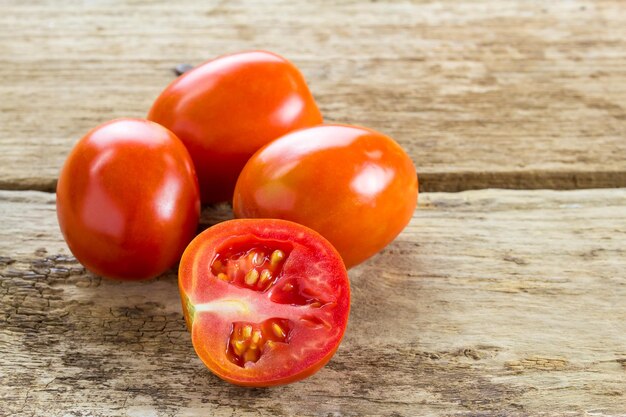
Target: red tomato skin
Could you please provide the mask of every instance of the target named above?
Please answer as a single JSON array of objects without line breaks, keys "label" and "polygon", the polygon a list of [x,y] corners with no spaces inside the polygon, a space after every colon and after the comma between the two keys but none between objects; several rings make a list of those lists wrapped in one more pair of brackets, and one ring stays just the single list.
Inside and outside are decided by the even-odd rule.
[{"label": "red tomato skin", "polygon": [[155,101],[147,118],[172,130],[183,142],[191,154],[199,180],[202,202],[205,204],[231,200],[237,177],[248,159],[263,145],[293,130],[322,123],[322,116],[302,75],[292,63],[273,53],[262,51],[251,51],[222,56],[207,62],[185,73],[170,84]]},{"label": "red tomato skin", "polygon": [[289,133],[262,148],[248,161],[238,180],[234,194],[233,206],[236,218],[276,218],[289,220],[305,225],[318,232],[332,243],[341,255],[348,268],[357,265],[377,253],[394,239],[410,221],[417,203],[418,189],[417,175],[411,159],[393,139],[370,129],[345,125],[323,125]]},{"label": "red tomato skin", "polygon": [[[316,232],[302,225],[287,221],[275,219],[236,219],[220,223],[202,232],[187,247],[182,257],[179,267],[179,286],[186,323],[192,334],[192,341],[196,352],[205,365],[216,375],[226,381],[236,385],[250,387],[267,387],[288,384],[307,378],[317,372],[330,360],[337,350],[346,330],[350,309],[350,288],[348,276],[340,255],[330,243]],[[262,235],[265,240],[270,240],[297,243],[309,242],[313,250],[309,254],[310,258],[296,254],[299,264],[305,264],[309,261],[312,266],[305,265],[302,270],[295,268],[298,276],[309,276],[307,272],[316,271],[317,266],[324,264],[324,270],[333,283],[338,300],[337,305],[333,313],[334,321],[337,325],[337,332],[327,340],[327,346],[305,362],[296,372],[286,374],[270,370],[269,374],[275,373],[274,377],[268,378],[268,372],[262,375],[253,371],[237,371],[236,367],[224,367],[216,356],[224,355],[225,351],[220,344],[218,348],[211,349],[208,344],[219,337],[208,339],[197,328],[197,318],[195,326],[188,307],[189,299],[201,302],[211,301],[225,297],[236,299],[236,293],[244,297],[249,290],[234,290],[226,285],[216,285],[209,275],[211,261],[218,252],[217,248],[236,239]]]},{"label": "red tomato skin", "polygon": [[195,233],[198,223],[200,211],[199,188],[190,156],[182,143],[172,132],[153,122],[137,119],[117,119],[99,126],[87,133],[74,147],[61,170],[57,186],[57,216],[62,233],[72,253],[89,270],[104,277],[125,280],[138,280],[152,278],[164,272],[176,262]]}]

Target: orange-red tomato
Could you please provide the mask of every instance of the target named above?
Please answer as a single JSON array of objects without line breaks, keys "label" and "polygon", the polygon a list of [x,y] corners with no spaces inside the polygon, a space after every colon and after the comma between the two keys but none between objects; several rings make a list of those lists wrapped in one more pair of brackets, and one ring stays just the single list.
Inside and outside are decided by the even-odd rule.
[{"label": "orange-red tomato", "polygon": [[174,134],[158,124],[146,120],[130,119],[119,119],[104,124],[92,130],[77,143],[63,166],[57,185],[57,212],[60,228],[72,253],[85,267],[95,273],[106,277],[129,280],[150,278],[160,274],[177,262],[185,247],[194,236],[198,223],[200,208],[199,190],[191,159],[185,147]]},{"label": "orange-red tomato", "polygon": [[418,184],[416,172],[411,160],[401,147],[389,137],[369,129],[342,125],[323,125],[293,132],[274,141],[260,150],[248,161],[237,182],[233,201],[235,215],[239,218],[277,218],[290,220],[312,228],[329,240],[342,256],[347,267],[353,266],[374,255],[394,239],[408,223],[417,204]]},{"label": "orange-red tomato", "polygon": [[250,156],[263,145],[295,129],[316,125],[322,123],[322,117],[308,88],[303,77],[296,67],[284,58],[269,52],[255,51],[223,56],[207,62],[185,73],[169,85],[156,100],[149,113],[148,118],[170,129],[182,140],[192,156],[198,176],[203,204],[230,200],[239,173]]},{"label": "orange-red tomato", "polygon": [[332,245],[317,233],[301,225],[282,220],[266,219],[246,219],[222,222],[204,231],[193,240],[184,252],[179,269],[179,284],[185,317],[192,334],[192,343],[199,357],[212,372],[221,378],[234,384],[248,386],[271,386],[297,381],[314,373],[330,360],[338,347],[346,328],[349,312],[350,293],[348,277],[341,258]]}]

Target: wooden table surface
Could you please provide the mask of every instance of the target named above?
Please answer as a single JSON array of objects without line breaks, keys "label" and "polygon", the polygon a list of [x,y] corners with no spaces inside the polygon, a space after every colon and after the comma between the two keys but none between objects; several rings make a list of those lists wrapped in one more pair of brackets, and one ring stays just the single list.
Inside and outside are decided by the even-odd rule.
[{"label": "wooden table surface", "polygon": [[[576,415],[626,416],[626,5],[622,0],[572,1],[344,1],[337,5],[319,0],[143,1],[0,0],[0,416],[149,416],[234,415],[391,416],[444,415],[479,416]],[[306,77],[327,120],[371,126],[399,140],[414,160],[421,182],[420,204],[408,228],[380,254],[350,271],[353,299],[349,327],[339,351],[323,370],[303,382],[270,389],[244,389],[229,385],[210,374],[195,355],[182,317],[174,270],[151,282],[117,283],[90,274],[70,255],[57,227],[53,192],[58,171],[72,145],[91,127],[115,117],[144,117],[153,99],[174,76],[172,68],[181,63],[197,64],[219,54],[257,48],[275,51],[296,62]],[[206,226],[233,216],[228,205],[204,208],[202,224]]]}]

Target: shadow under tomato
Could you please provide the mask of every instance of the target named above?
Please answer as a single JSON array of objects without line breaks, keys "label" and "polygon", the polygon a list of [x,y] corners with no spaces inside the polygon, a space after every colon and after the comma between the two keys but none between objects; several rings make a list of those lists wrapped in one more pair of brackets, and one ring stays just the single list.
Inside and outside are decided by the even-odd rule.
[{"label": "shadow under tomato", "polygon": [[232,205],[229,203],[222,203],[218,204],[205,206],[202,209],[197,234],[204,230],[212,226],[221,222],[233,219],[234,215],[232,209]]}]

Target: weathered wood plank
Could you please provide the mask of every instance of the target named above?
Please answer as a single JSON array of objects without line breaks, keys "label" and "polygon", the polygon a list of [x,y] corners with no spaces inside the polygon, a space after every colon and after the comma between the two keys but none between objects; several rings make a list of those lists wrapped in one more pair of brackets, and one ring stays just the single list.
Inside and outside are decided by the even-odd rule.
[{"label": "weathered wood plank", "polygon": [[171,69],[182,61],[196,64],[219,54],[254,48],[271,49],[293,60],[303,70],[327,119],[370,126],[392,135],[406,147],[418,167],[423,190],[447,191],[491,187],[514,188],[566,188],[626,186],[626,17],[621,0],[532,2],[528,1],[346,1],[332,7],[320,0],[302,2],[243,0],[232,1],[108,2],[3,0],[0,16],[0,173],[0,188],[54,190],[58,170],[73,143],[94,125],[121,116],[142,117],[162,88],[174,77]]},{"label": "weathered wood plank", "polygon": [[[155,415],[164,416],[205,415],[408,415],[624,415],[626,406],[626,189],[566,191],[471,191],[454,194],[422,194],[414,219],[402,235],[379,255],[350,272],[353,292],[351,319],[343,345],[328,366],[313,377],[298,384],[266,390],[241,389],[222,382],[208,372],[194,354],[181,314],[174,273],[143,283],[123,283],[104,280],[87,273],[66,251],[55,223],[53,194],[0,191],[0,278],[0,410],[9,415]],[[204,212],[203,223],[207,225],[231,216],[226,206]]]}]

